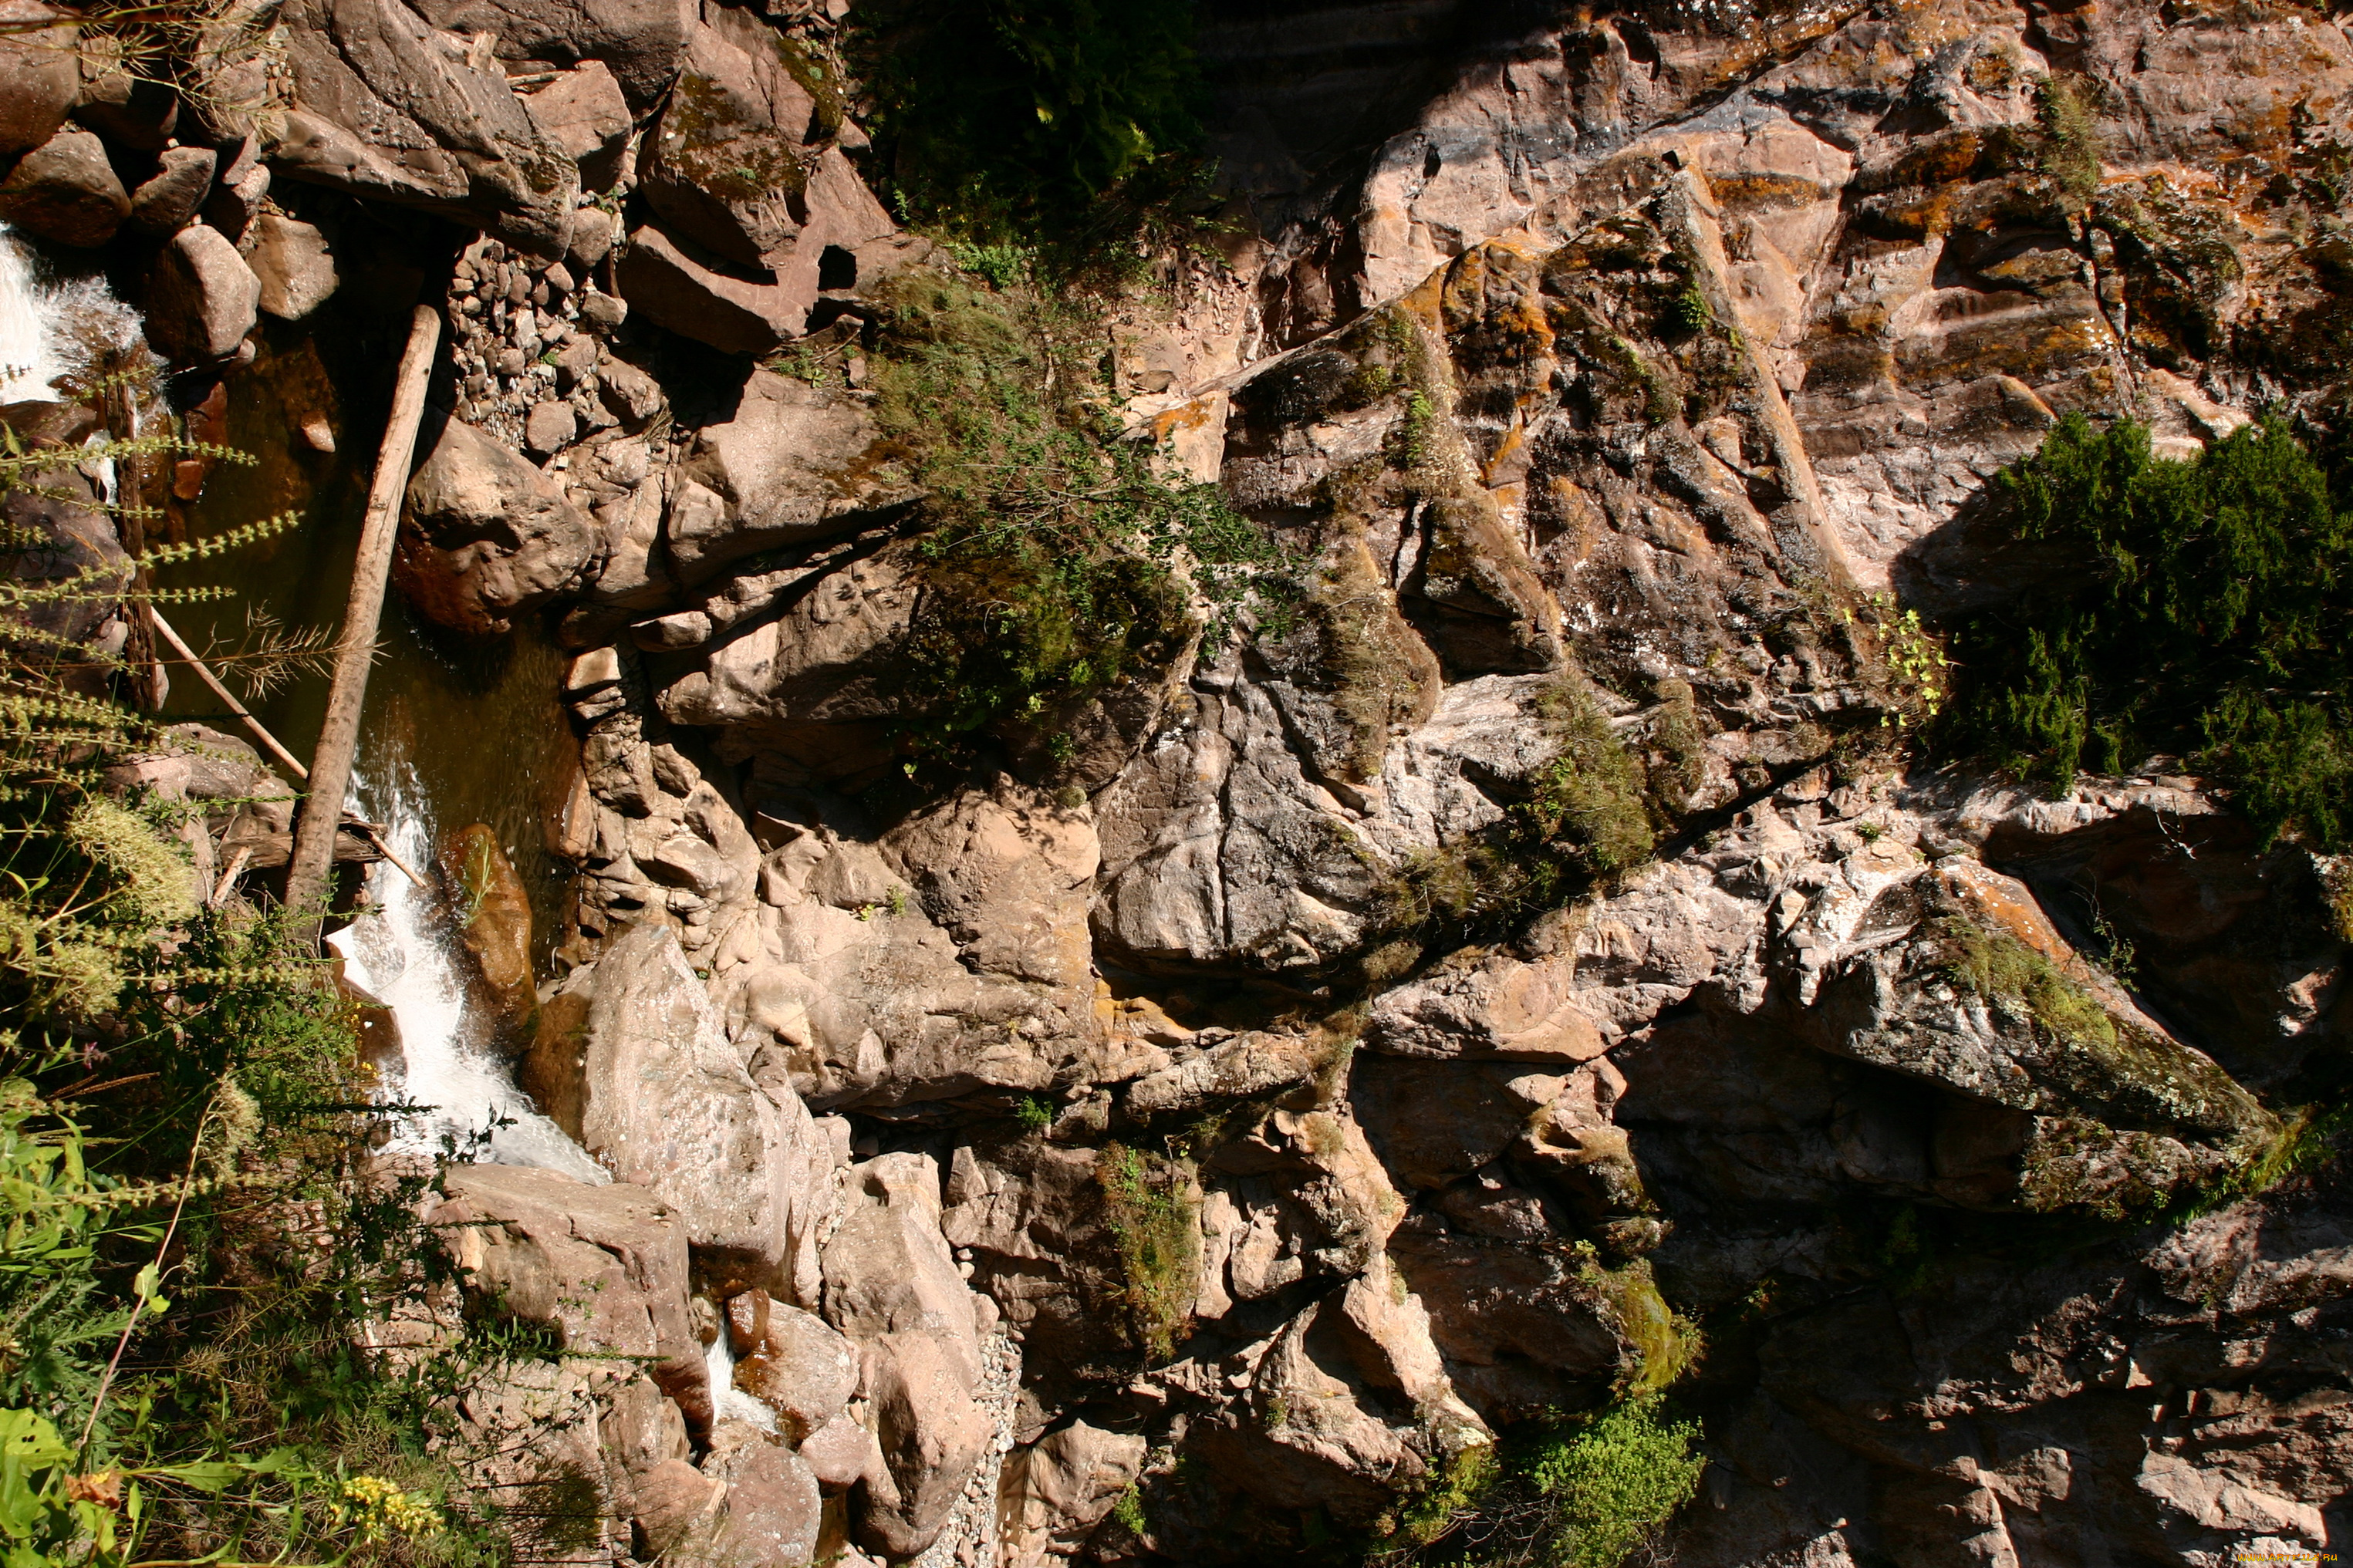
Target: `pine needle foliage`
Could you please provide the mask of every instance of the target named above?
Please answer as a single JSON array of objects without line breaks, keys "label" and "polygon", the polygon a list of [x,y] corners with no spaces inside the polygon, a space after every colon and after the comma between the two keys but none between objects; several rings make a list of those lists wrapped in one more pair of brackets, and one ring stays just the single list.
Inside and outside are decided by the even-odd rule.
[{"label": "pine needle foliage", "polygon": [[2279,422],[2246,426],[2189,463],[2156,458],[2146,427],[2124,421],[2103,430],[2071,414],[2035,453],[1999,476],[2022,539],[2074,548],[2081,564],[1964,626],[1955,643],[1962,676],[1949,738],[2017,773],[2067,789],[2080,772],[2125,773],[2159,751],[2189,756],[2232,790],[2233,805],[2271,838],[2286,834],[2331,853],[2353,839],[2353,643],[2343,633],[2353,606],[2353,516],[2337,510],[2325,472]]}]

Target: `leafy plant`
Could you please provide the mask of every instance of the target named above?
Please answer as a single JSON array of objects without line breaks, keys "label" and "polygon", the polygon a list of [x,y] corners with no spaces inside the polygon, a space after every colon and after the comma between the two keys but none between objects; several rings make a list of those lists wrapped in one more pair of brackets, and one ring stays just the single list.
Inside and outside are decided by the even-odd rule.
[{"label": "leafy plant", "polygon": [[2154,458],[2146,427],[2121,422],[2102,432],[2071,414],[2035,453],[2000,476],[2022,538],[2073,548],[2077,563],[2006,609],[1976,617],[1957,638],[1965,679],[1952,715],[1951,739],[2019,773],[2067,788],[2082,767],[2121,773],[2161,747],[2182,747],[2233,790],[2233,805],[2271,837],[2288,833],[2331,852],[2353,837],[2352,645],[2341,634],[2353,601],[2353,520],[2336,509],[2325,474],[2281,424],[2247,426],[2186,464]]},{"label": "leafy plant", "polygon": [[1393,1516],[1388,1535],[1369,1554],[1380,1563],[1461,1564],[1466,1568],[1613,1568],[1657,1536],[1695,1492],[1706,1461],[1692,1450],[1701,1435],[1696,1423],[1662,1421],[1661,1395],[1642,1393],[1588,1418],[1544,1417],[1509,1435],[1503,1453],[1491,1458],[1476,1448],[1458,1457]]},{"label": "leafy plant", "polygon": [[[280,919],[228,899],[213,910],[180,838],[198,807],[112,792],[108,770],[167,739],[111,695],[129,661],[88,646],[87,629],[165,597],[141,586],[141,568],[206,557],[292,524],[284,517],[201,542],[79,566],[42,527],[10,531],[19,574],[0,585],[0,1005],[11,1027],[0,1033],[0,1552],[10,1563],[340,1559],[364,1548],[396,1560],[483,1561],[511,1536],[440,1447],[454,1435],[451,1394],[491,1358],[529,1347],[488,1328],[398,1363],[363,1350],[363,1324],[380,1324],[450,1283],[446,1255],[418,1218],[429,1174],[385,1173],[372,1152],[383,1113],[370,1106],[353,1008]],[[136,544],[138,509],[104,503],[74,469],[96,452],[132,465],[199,447],[164,436],[78,448],[30,447],[12,430],[0,442],[0,489],[116,519]]]},{"label": "leafy plant", "polygon": [[1690,1452],[1700,1433],[1694,1423],[1661,1424],[1656,1396],[1644,1396],[1620,1404],[1534,1465],[1532,1472],[1537,1490],[1556,1504],[1559,1535],[1550,1561],[1566,1568],[1614,1568],[1641,1542],[1653,1534],[1694,1494],[1705,1461]]}]

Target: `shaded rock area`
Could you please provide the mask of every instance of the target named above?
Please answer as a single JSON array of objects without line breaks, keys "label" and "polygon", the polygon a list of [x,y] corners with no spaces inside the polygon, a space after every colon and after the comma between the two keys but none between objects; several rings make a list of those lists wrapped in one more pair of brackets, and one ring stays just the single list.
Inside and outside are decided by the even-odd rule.
[{"label": "shaded rock area", "polygon": [[[2189,457],[2263,410],[2341,407],[2348,269],[2336,226],[2353,48],[2342,21],[2288,5],[1745,7],[1209,6],[1203,43],[1231,233],[1106,308],[1117,419],[1278,538],[1296,565],[1294,614],[1203,640],[982,742],[953,779],[919,767],[907,701],[931,559],[857,347],[889,279],[949,260],[892,219],[836,63],[842,6],[290,0],[278,46],[219,49],[182,100],[58,73],[0,33],[0,218],[145,279],[148,340],[195,396],[231,395],[256,339],[430,300],[450,329],[405,501],[396,581],[418,614],[476,650],[533,623],[559,640],[580,763],[547,836],[572,875],[536,974],[527,900],[486,826],[451,847],[472,951],[532,1099],[616,1179],[453,1165],[436,1213],[466,1276],[398,1331],[427,1347],[464,1312],[516,1319],[570,1357],[470,1394],[466,1420],[511,1436],[499,1485],[588,1479],[602,1562],[981,1564],[1285,1563],[1371,1531],[1398,1500],[1520,1423],[1664,1384],[1704,1428],[1705,1479],[1661,1548],[1688,1566],[2298,1562],[2353,1540],[2348,1197],[2340,1176],[2275,1176],[2308,1111],[2343,1095],[2346,868],[2255,831],[2172,758],[2053,795],[1926,762],[1901,742],[1933,708],[1898,656],[1898,605],[1950,615],[2079,567],[2011,538],[1987,483],[2069,412],[2148,422],[2161,455]],[[198,892],[281,861],[291,793],[193,735],[139,764],[192,821]],[[15,574],[128,574],[65,408],[8,416],[58,466],[6,520],[43,530]],[[61,605],[43,629],[113,652],[132,635],[118,606]],[[1535,834],[1593,757],[1610,766],[1543,872]]]}]

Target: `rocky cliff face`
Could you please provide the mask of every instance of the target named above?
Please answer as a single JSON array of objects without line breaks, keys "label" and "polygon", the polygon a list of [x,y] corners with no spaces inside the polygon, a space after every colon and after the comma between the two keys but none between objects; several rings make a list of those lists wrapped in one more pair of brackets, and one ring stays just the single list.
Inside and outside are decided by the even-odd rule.
[{"label": "rocky cliff face", "polygon": [[[1651,7],[1567,19],[1544,7],[1286,6],[1209,17],[1236,235],[1119,319],[1113,369],[1134,431],[1281,536],[1303,563],[1295,623],[1186,651],[1077,714],[1060,752],[1021,744],[950,788],[892,787],[910,629],[926,588],[860,370],[809,381],[721,355],[855,349],[878,282],[936,261],[866,194],[820,15],[326,0],[295,16],[260,118],[228,116],[206,218],[161,252],[155,338],[186,363],[231,363],[254,317],[330,262],[301,217],[237,218],[252,174],[423,209],[479,231],[448,284],[456,370],[410,492],[402,580],[426,614],[476,634],[560,614],[582,768],[551,837],[581,876],[522,1079],[617,1183],[480,1167],[447,1180],[477,1303],[551,1323],[568,1345],[638,1357],[561,1455],[605,1489],[614,1551],[686,1561],[1281,1561],[1347,1533],[1513,1422],[1670,1384],[1706,1424],[1704,1484],[1670,1538],[1687,1564],[2224,1563],[2344,1543],[2353,1478],[2346,1191],[2328,1175],[2263,1189],[2305,1108],[2340,1091],[2348,928],[2334,864],[2258,837],[2174,763],[2051,796],[1913,758],[1902,740],[1937,700],[1899,605],[1936,616],[1999,603],[2058,563],[2010,539],[1985,482],[2069,411],[2141,419],[2182,456],[2278,401],[2328,422],[2347,297],[2337,224],[2353,42],[2330,16],[2288,5]],[[0,208],[64,244],[104,227],[117,189],[75,161],[98,101],[22,128]],[[1569,823],[1577,854],[1536,878],[1535,822]]]}]

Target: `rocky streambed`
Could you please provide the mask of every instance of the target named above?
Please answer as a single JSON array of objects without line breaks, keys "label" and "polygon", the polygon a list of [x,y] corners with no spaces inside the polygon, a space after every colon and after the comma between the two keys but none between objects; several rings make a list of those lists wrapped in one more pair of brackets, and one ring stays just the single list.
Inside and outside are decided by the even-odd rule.
[{"label": "rocky streambed", "polygon": [[[257,479],[187,462],[158,479],[198,536],[281,496],[348,508],[401,310],[428,301],[450,322],[395,568],[419,649],[474,705],[387,697],[444,827],[491,819],[538,905],[536,966],[488,1031],[529,1099],[609,1183],[532,1164],[452,1164],[438,1206],[465,1283],[393,1336],[421,1348],[464,1311],[540,1324],[569,1357],[466,1396],[501,1482],[586,1481],[600,1558],[778,1563],[1318,1562],[1518,1426],[1664,1389],[1702,1423],[1704,1476],[1663,1542],[1687,1565],[2310,1562],[2352,1530],[2347,1191],[2284,1157],[2342,1098],[2348,924],[2340,864],[2259,834],[2178,759],[2052,792],[1912,748],[1937,698],[1920,629],[2078,567],[2014,538],[1988,483],[2072,411],[2147,423],[2160,451],[2188,458],[2272,407],[2331,417],[2345,307],[2337,207],[2353,45],[2332,16],[2289,5],[1662,7],[1589,16],[1457,5],[1207,7],[1203,39],[1228,205],[1217,251],[1172,258],[1103,325],[1116,413],[1169,476],[1215,484],[1295,561],[1295,614],[1153,648],[1110,682],[991,729],[952,777],[907,762],[930,559],[877,383],[891,293],[956,265],[871,195],[837,73],[846,8],[305,1],[220,26],[161,92],[77,51],[0,40],[0,216],[136,300],[181,416],[266,452]],[[1580,823],[1575,875],[1534,882],[1528,822]]]}]

